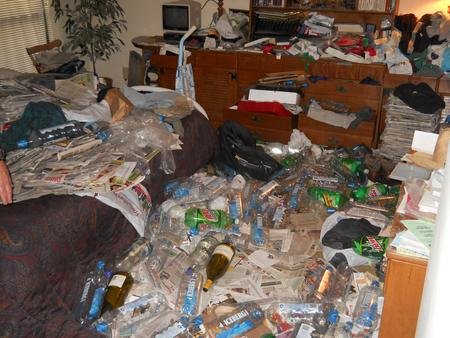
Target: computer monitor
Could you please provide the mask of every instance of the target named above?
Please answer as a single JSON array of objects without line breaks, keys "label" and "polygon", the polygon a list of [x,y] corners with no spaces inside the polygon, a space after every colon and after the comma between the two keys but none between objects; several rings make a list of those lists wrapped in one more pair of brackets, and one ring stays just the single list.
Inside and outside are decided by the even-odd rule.
[{"label": "computer monitor", "polygon": [[162,5],[163,33],[166,34],[173,34],[173,33],[182,35],[188,31],[194,24],[197,28],[201,28],[201,5],[199,2],[191,0],[180,0],[178,1],[171,2]]}]

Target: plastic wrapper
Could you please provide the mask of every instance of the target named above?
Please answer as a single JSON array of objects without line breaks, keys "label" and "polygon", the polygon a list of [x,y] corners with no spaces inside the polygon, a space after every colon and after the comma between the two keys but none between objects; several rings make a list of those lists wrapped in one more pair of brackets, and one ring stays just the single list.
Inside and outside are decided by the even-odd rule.
[{"label": "plastic wrapper", "polygon": [[277,336],[283,334],[283,337],[297,337],[307,333],[312,337],[319,337],[327,331],[329,325],[326,319],[329,311],[334,307],[330,304],[308,303],[302,303],[295,299],[283,299],[272,304],[266,311],[266,316],[275,328]]}]

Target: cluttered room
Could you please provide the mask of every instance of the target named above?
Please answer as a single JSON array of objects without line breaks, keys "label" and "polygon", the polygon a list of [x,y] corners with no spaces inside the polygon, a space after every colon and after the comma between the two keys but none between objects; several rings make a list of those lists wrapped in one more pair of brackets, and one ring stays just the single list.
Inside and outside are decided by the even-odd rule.
[{"label": "cluttered room", "polygon": [[168,1],[0,0],[0,292],[0,337],[317,338],[411,338],[446,337],[447,331],[450,218],[450,109],[450,3],[438,0],[172,0]]}]

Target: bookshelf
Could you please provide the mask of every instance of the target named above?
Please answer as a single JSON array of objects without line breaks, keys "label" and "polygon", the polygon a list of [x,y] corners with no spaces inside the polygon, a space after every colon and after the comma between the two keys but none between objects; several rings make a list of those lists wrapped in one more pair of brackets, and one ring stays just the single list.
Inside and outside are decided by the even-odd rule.
[{"label": "bookshelf", "polygon": [[[320,14],[335,18],[335,24],[359,24],[363,26],[370,25],[377,30],[381,28],[381,23],[384,19],[389,18],[392,24],[398,9],[398,1],[394,0],[250,0],[250,17],[251,37],[274,36],[291,33],[298,20],[306,18],[310,12],[317,12]],[[261,25],[260,22],[266,20],[271,16],[273,29],[268,25]],[[276,16],[281,18],[277,28]]]}]

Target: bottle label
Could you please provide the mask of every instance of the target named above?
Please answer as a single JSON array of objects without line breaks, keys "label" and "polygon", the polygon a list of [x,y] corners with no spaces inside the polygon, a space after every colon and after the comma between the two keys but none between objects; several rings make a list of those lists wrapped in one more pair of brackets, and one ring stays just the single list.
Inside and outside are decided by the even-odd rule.
[{"label": "bottle label", "polygon": [[212,210],[206,209],[202,209],[200,210],[202,217],[203,215],[204,220],[208,222],[209,223],[216,223],[218,220],[217,214]]},{"label": "bottle label", "polygon": [[126,276],[117,274],[113,276],[109,284],[108,285],[109,287],[114,286],[121,288],[123,285],[126,279]]},{"label": "bottle label", "polygon": [[300,327],[298,333],[297,332],[296,338],[311,338],[311,335],[315,330],[313,326],[303,323]]},{"label": "bottle label", "polygon": [[98,319],[100,315],[105,293],[105,288],[101,287],[95,290],[90,309],[89,308],[88,317],[89,320],[93,320]]},{"label": "bottle label", "polygon": [[188,315],[194,315],[195,310],[196,310],[198,294],[197,296],[197,284],[198,278],[197,274],[192,274],[190,278],[189,279],[185,292],[185,294],[182,307],[182,312]]},{"label": "bottle label", "polygon": [[230,262],[234,255],[234,250],[229,246],[225,244],[219,244],[215,249],[213,253],[213,255],[216,254],[222,255],[226,257]]},{"label": "bottle label", "polygon": [[85,302],[90,288],[91,282],[91,280],[88,280],[85,284],[80,301],[80,303],[81,303]]},{"label": "bottle label", "polygon": [[39,132],[43,134],[46,133],[56,130],[59,130],[68,127],[75,127],[75,124],[73,123],[65,123],[67,124],[63,124],[50,127],[42,129],[39,130]]}]

